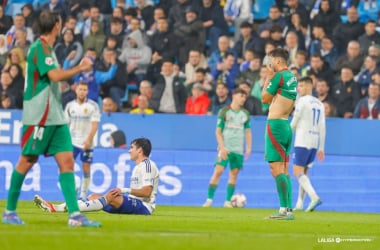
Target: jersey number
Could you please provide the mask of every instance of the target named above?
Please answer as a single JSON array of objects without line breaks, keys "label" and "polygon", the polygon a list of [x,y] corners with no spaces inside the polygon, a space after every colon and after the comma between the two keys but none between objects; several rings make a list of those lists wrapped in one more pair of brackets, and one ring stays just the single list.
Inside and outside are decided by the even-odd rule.
[{"label": "jersey number", "polygon": [[36,140],[36,139],[41,140],[43,139],[44,127],[40,127],[36,126],[34,129],[33,139]]},{"label": "jersey number", "polygon": [[319,122],[320,114],[320,109],[312,108],[313,114],[313,126],[317,126]]}]

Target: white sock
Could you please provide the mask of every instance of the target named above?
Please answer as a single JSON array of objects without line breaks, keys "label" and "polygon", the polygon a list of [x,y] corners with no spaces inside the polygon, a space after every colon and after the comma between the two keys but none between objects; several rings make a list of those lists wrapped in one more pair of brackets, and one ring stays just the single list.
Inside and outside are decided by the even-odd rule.
[{"label": "white sock", "polygon": [[286,213],[287,212],[287,208],[285,207],[280,207],[279,209],[279,213],[282,214]]},{"label": "white sock", "polygon": [[298,181],[299,183],[305,191],[310,197],[312,201],[317,200],[319,198],[314,189],[307,175],[302,174],[298,176]]},{"label": "white sock", "polygon": [[88,189],[91,179],[91,175],[89,174],[84,174],[84,176],[82,180],[81,190],[80,197],[80,198],[85,200],[86,198],[87,193]]},{"label": "white sock", "polygon": [[83,202],[85,201],[78,200],[78,203],[79,209],[81,212],[92,211],[98,211],[103,209],[107,204],[105,197],[100,197],[102,198],[87,201]]},{"label": "white sock", "polygon": [[55,208],[56,212],[67,212],[66,203],[62,203],[60,204],[53,204],[54,208]]},{"label": "white sock", "polygon": [[298,199],[297,197],[296,207],[299,208],[303,208],[304,202],[304,198],[306,193],[302,186],[300,185],[299,184]]}]

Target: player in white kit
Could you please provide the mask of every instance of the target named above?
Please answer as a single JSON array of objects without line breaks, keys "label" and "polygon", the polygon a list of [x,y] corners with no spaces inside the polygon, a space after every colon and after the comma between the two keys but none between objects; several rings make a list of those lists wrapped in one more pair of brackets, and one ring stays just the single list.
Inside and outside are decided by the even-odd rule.
[{"label": "player in white kit", "polygon": [[90,167],[93,159],[93,139],[98,129],[98,124],[100,120],[100,113],[98,104],[92,100],[87,98],[88,92],[88,84],[85,82],[79,82],[76,88],[76,100],[69,102],[66,106],[64,114],[68,122],[69,127],[74,150],[74,158],[76,159],[79,154],[82,162],[83,176],[81,186],[80,198],[85,199],[91,179],[91,171]]},{"label": "player in white kit", "polygon": [[296,102],[294,115],[291,124],[292,130],[295,131],[294,154],[294,161],[293,172],[299,183],[299,192],[297,202],[294,210],[302,210],[304,200],[305,192],[310,196],[311,201],[308,207],[305,211],[310,212],[323,203],[314,189],[307,174],[310,167],[311,167],[316,155],[319,161],[324,161],[325,129],[325,118],[324,105],[316,98],[312,96],[313,83],[310,77],[305,77],[300,79],[297,88],[299,97]]},{"label": "player in white kit", "polygon": [[[151,142],[145,138],[139,138],[132,141],[129,151],[131,159],[135,161],[137,165],[133,169],[130,181],[130,188],[115,188],[109,191],[103,196],[96,194],[89,195],[89,201],[84,201],[78,200],[78,203],[80,211],[94,211],[103,210],[110,213],[125,214],[130,214],[151,215],[155,209],[155,205],[158,186],[159,175],[159,171],[155,163],[149,159],[149,157],[151,150]],[[51,203],[44,200],[39,196],[35,195],[34,200],[35,204],[44,211],[53,212],[66,212],[65,203],[57,205]]]}]

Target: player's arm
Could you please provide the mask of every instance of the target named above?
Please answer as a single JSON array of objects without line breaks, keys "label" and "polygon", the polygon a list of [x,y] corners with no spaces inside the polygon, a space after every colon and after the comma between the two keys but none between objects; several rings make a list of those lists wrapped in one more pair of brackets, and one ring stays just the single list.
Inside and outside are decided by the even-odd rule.
[{"label": "player's arm", "polygon": [[83,60],[80,64],[70,69],[57,69],[59,68],[53,69],[48,71],[47,74],[50,80],[54,82],[58,82],[70,79],[71,78],[81,72],[88,70],[92,68],[92,62],[89,60]]},{"label": "player's arm", "polygon": [[92,142],[95,135],[98,129],[98,126],[99,122],[97,121],[92,121],[91,124],[91,129],[89,134],[84,143],[83,149],[85,150],[90,148],[91,144],[91,142]]},{"label": "player's arm", "polygon": [[296,128],[298,123],[301,118],[302,114],[302,103],[300,99],[296,104],[295,107],[295,109],[291,123],[292,132],[293,130],[294,132]]},{"label": "player's arm", "polygon": [[270,65],[267,63],[266,67],[267,69],[267,75],[266,80],[263,86],[262,93],[262,103],[267,104],[271,104],[274,97],[277,91],[278,85],[276,85],[275,73],[274,72]]},{"label": "player's arm", "polygon": [[246,144],[246,152],[245,150],[246,160],[251,153],[252,151],[252,132],[250,128],[246,128],[245,130]]},{"label": "player's arm", "polygon": [[121,189],[120,187],[121,193],[130,193],[128,194],[133,195],[139,197],[149,198],[151,195],[153,188],[153,186],[149,185],[145,185],[147,186],[144,186],[140,189],[122,188]]},{"label": "player's arm", "polygon": [[317,154],[317,157],[319,161],[323,161],[324,160],[324,156],[325,138],[326,132],[324,108],[322,105],[320,116],[319,133],[320,133],[319,142],[319,146]]}]

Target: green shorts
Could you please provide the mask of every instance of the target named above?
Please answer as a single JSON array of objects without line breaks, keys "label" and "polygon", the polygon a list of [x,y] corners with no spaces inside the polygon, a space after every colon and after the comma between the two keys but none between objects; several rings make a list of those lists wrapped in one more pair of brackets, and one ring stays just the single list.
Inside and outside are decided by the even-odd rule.
[{"label": "green shorts", "polygon": [[22,129],[22,138],[21,143],[22,151],[22,155],[54,155],[61,152],[73,151],[73,149],[70,132],[67,123],[62,125],[42,126],[41,127],[33,125],[24,125]]},{"label": "green shorts", "polygon": [[289,162],[289,156],[291,148],[292,138],[292,132],[290,124],[288,120],[276,119],[268,120],[265,133],[265,160],[269,162]]},{"label": "green shorts", "polygon": [[230,163],[230,169],[242,169],[243,165],[243,155],[232,152],[231,152],[227,154],[227,159],[224,160],[219,157],[219,155],[217,156],[215,165],[218,165],[223,167],[226,168],[227,164]]}]

